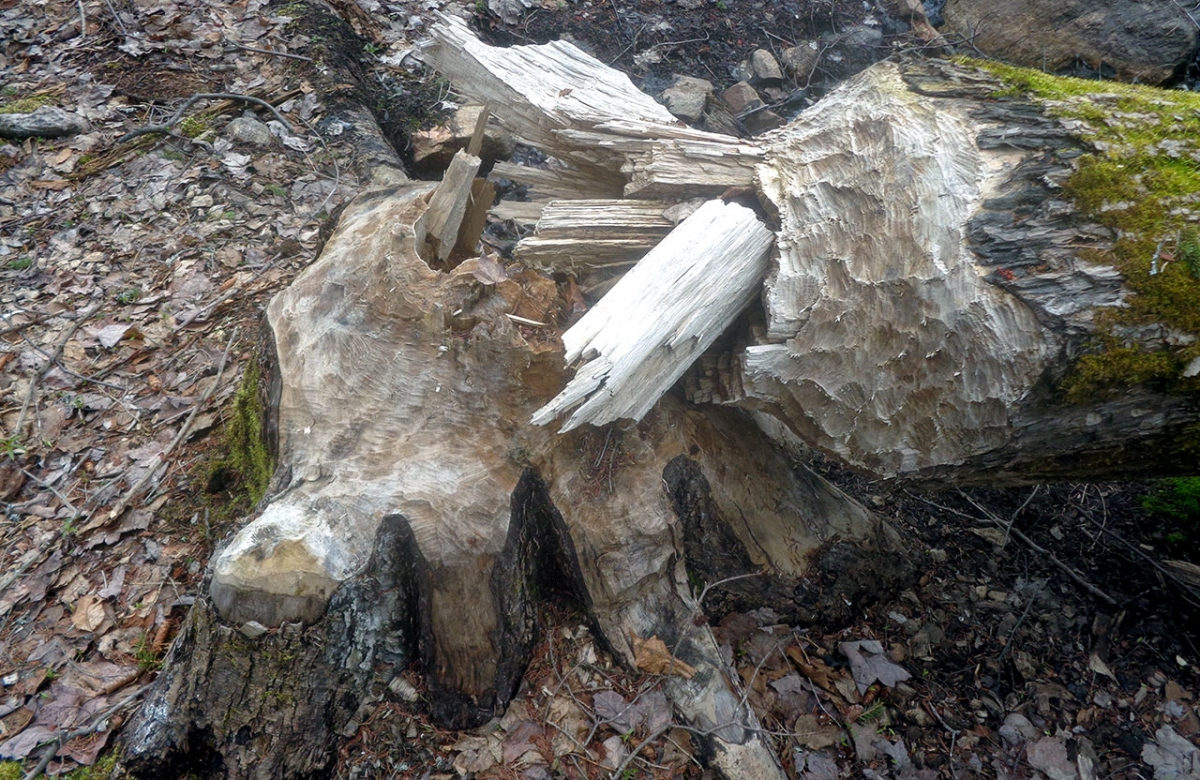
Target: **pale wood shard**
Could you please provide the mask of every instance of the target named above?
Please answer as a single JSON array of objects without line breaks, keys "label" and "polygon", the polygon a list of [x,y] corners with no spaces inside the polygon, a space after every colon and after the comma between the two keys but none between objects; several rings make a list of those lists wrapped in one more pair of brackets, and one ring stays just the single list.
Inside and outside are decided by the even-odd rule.
[{"label": "pale wood shard", "polygon": [[510,220],[525,225],[535,226],[545,208],[549,204],[549,200],[539,199],[541,200],[521,201],[502,200],[493,205],[489,212],[492,217],[501,221]]},{"label": "pale wood shard", "polygon": [[605,200],[554,200],[543,210],[534,235],[519,242],[514,250],[514,257],[529,266],[549,270],[574,270],[631,265],[639,260],[668,234],[675,225],[663,215],[673,204],[661,201]]},{"label": "pale wood shard", "polygon": [[573,199],[620,198],[626,183],[619,173],[593,171],[589,174],[583,174],[573,169],[553,168],[538,168],[507,162],[497,162],[488,177],[492,179],[507,179],[528,185],[537,199]]},{"label": "pale wood shard", "polygon": [[474,180],[482,163],[480,158],[460,150],[455,155],[441,182],[430,196],[428,209],[422,216],[416,227],[419,237],[423,237],[426,248],[421,254],[428,260],[445,264],[459,240],[460,228],[472,202],[472,189]]},{"label": "pale wood shard", "polygon": [[621,279],[602,300],[562,336],[568,364],[581,358],[587,361],[566,388],[533,416],[539,426],[578,406],[561,430],[566,432],[586,422],[597,426],[621,418],[639,420],[758,294],[774,237],[750,208],[716,200],[707,202],[683,222]]},{"label": "pale wood shard", "polygon": [[[626,74],[609,67],[564,40],[533,46],[493,47],[479,40],[460,19],[443,15],[431,31],[430,40],[422,44],[420,57],[450,80],[458,90],[481,103],[491,106],[499,119],[523,141],[567,160],[576,149],[562,144],[555,131],[568,128],[591,129],[616,117],[643,121],[652,126],[672,127],[680,123],[668,110],[635,87]],[[589,168],[596,160],[584,156],[580,161]],[[612,158],[612,169],[619,167],[619,159]]]},{"label": "pale wood shard", "polygon": [[682,198],[719,195],[728,187],[747,187],[754,184],[756,167],[765,159],[763,149],[759,146],[747,143],[730,143],[701,140],[681,139],[654,143],[644,155],[630,156],[623,170],[630,179],[624,191],[627,197],[665,197]]}]

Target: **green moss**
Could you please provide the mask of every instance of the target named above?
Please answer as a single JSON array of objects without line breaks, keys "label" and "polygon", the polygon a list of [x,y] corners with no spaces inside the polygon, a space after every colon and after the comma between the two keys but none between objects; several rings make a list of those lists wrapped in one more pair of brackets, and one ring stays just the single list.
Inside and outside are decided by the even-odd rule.
[{"label": "green moss", "polygon": [[241,486],[249,498],[252,505],[258,503],[264,497],[274,469],[274,463],[266,444],[263,429],[264,411],[259,390],[260,372],[256,363],[252,362],[247,368],[233,400],[233,406],[225,435],[227,454],[220,466],[232,470],[240,477]]},{"label": "green moss", "polygon": [[0,105],[0,114],[20,114],[31,113],[40,107],[53,104],[53,98],[47,95],[37,95],[8,101]]},{"label": "green moss", "polygon": [[1183,477],[1159,481],[1153,490],[1142,499],[1143,507],[1162,521],[1165,542],[1171,552],[1178,554],[1194,553],[1200,541],[1200,477]]},{"label": "green moss", "polygon": [[0,780],[21,780],[24,775],[23,765],[19,762],[11,761],[4,761],[0,763]]},{"label": "green moss", "polygon": [[179,131],[181,135],[192,139],[197,138],[209,131],[211,127],[211,119],[201,114],[185,117],[179,124]]},{"label": "green moss", "polygon": [[[1188,393],[1200,390],[1200,380],[1183,378],[1182,372],[1200,352],[1200,247],[1196,227],[1200,222],[1200,95],[1190,92],[1052,76],[1042,72],[976,60],[974,64],[1000,78],[1005,86],[995,95],[1031,98],[1053,116],[1072,121],[1082,139],[1092,144],[1094,150],[1082,156],[1063,191],[1086,218],[1113,229],[1118,237],[1113,248],[1084,258],[1119,269],[1132,293],[1125,307],[1109,311],[1099,319],[1100,337],[1064,382],[1069,399],[1076,402],[1138,384],[1151,384],[1169,392]],[[1160,349],[1147,350],[1128,336],[1135,330],[1158,325],[1173,335]]]}]

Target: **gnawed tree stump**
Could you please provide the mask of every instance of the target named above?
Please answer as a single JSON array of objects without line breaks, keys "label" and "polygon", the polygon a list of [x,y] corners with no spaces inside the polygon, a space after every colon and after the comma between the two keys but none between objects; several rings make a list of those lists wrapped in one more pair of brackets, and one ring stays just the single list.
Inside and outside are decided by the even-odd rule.
[{"label": "gnawed tree stump", "polygon": [[[479,222],[430,203],[462,204],[478,183],[456,173],[435,193],[428,183],[368,192],[348,207],[320,259],[268,307],[276,357],[279,468],[269,502],[217,557],[209,591],[124,740],[125,760],[141,776],[160,776],[164,763],[242,778],[296,777],[319,773],[332,761],[335,735],[352,733],[360,707],[393,676],[415,664],[425,678],[434,718],[456,728],[483,722],[504,707],[516,688],[533,643],[536,594],[549,585],[571,594],[618,657],[632,664],[634,640],[657,636],[697,674],[664,681],[678,716],[703,733],[717,769],[734,778],[781,778],[781,770],[703,625],[688,576],[712,581],[755,571],[722,596],[730,606],[769,603],[797,619],[844,610],[846,602],[903,579],[910,556],[886,525],[773,447],[740,409],[770,414],[806,442],[877,474],[1011,480],[1144,465],[1143,449],[1162,446],[1200,419],[1192,396],[1136,378],[1121,397],[1068,398],[1061,383],[1105,332],[1099,315],[1134,300],[1129,269],[1105,261],[1121,244],[1105,212],[1063,198],[1063,188],[1099,148],[1080,121],[971,66],[919,61],[880,64],[758,145],[702,134],[655,117],[655,107],[618,99],[631,87],[567,46],[489,50],[448,22],[427,54],[521,137],[542,142],[569,165],[545,180],[591,200],[626,191],[664,145],[695,142],[730,150],[728,184],[741,184],[751,168],[773,231],[745,206],[714,201],[711,208],[740,216],[703,237],[708,248],[727,236],[775,232],[775,248],[732,253],[755,270],[707,279],[729,307],[704,322],[712,296],[694,296],[696,307],[659,311],[668,294],[614,298],[620,317],[605,313],[605,300],[561,338],[566,302],[547,275],[454,255],[472,242]],[[698,408],[667,392],[674,374],[726,328],[746,301],[752,309],[725,342],[741,345],[705,355],[688,383]],[[562,340],[584,360],[632,354],[620,373],[571,388]],[[675,200],[721,193],[712,167],[691,178],[676,164],[655,195]],[[549,404],[564,387],[587,402],[589,420],[615,422],[558,433],[543,423],[572,404]],[[1192,344],[1165,327],[1121,332],[1136,348],[1186,358]],[[560,77],[597,72],[598,98]],[[640,351],[620,352],[653,333],[680,334]],[[677,263],[712,263],[712,252],[671,253]],[[575,378],[596,380],[605,365],[584,363]],[[606,119],[598,104],[645,116]],[[530,79],[530,62],[546,64],[553,78]],[[626,280],[660,260],[653,250]],[[662,241],[689,235],[686,220]],[[765,275],[764,311],[753,311]]]},{"label": "gnawed tree stump", "polygon": [[[216,558],[208,602],[199,605],[147,703],[126,733],[125,756],[130,769],[145,776],[162,773],[163,765],[220,768],[227,777],[296,777],[319,771],[331,761],[337,735],[352,733],[359,704],[413,663],[423,672],[434,718],[447,727],[473,727],[501,711],[516,689],[533,644],[537,592],[551,587],[568,592],[588,612],[602,641],[632,663],[634,638],[659,637],[698,674],[665,682],[680,718],[709,732],[714,764],[733,777],[782,777],[775,759],[723,663],[707,627],[694,625],[698,610],[684,570],[690,537],[720,527],[735,557],[719,574],[769,571],[760,595],[782,604],[822,578],[854,575],[881,553],[899,561],[899,544],[874,517],[811,474],[794,472],[790,458],[730,409],[697,410],[667,397],[638,424],[589,428],[561,436],[529,420],[565,383],[562,346],[547,329],[520,327],[509,316],[555,323],[564,304],[552,279],[527,270],[498,281],[470,259],[447,272],[433,271],[417,251],[433,185],[422,183],[364,194],[347,207],[321,258],[268,306],[268,321],[277,353],[279,468],[270,502]],[[860,555],[848,559],[836,540],[851,540]]]}]

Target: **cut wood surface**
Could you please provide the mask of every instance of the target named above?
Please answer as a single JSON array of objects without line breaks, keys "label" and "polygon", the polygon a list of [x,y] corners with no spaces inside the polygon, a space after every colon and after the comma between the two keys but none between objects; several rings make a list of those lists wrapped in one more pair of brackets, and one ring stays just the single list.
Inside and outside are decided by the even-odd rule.
[{"label": "cut wood surface", "polygon": [[750,208],[716,200],[707,202],[685,220],[618,282],[606,296],[563,336],[567,362],[586,360],[562,393],[536,413],[534,422],[541,425],[578,406],[561,428],[564,433],[586,422],[598,426],[620,418],[639,420],[759,293],[773,237]]}]

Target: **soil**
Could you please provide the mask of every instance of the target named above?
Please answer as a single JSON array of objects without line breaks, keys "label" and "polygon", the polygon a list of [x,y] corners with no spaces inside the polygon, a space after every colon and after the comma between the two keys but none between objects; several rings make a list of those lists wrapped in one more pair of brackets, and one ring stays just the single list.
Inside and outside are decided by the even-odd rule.
[{"label": "soil", "polygon": [[[47,2],[36,14],[0,1],[0,102],[43,95],[89,116],[95,131],[77,138],[0,144],[0,421],[0,501],[0,758],[36,764],[46,738],[79,731],[46,767],[57,774],[96,762],[202,587],[207,558],[250,508],[242,477],[230,468],[224,431],[240,376],[254,355],[259,317],[264,303],[315,258],[332,213],[359,189],[352,138],[328,129],[336,122],[306,62],[227,46],[229,41],[306,58],[320,32],[288,27],[288,6],[247,2],[224,9],[178,0],[160,4]],[[1200,562],[1200,539],[1169,537],[1174,528],[1141,506],[1150,484],[1058,485],[999,491],[928,490],[869,481],[816,457],[810,466],[890,520],[924,552],[912,588],[849,607],[838,622],[782,625],[769,609],[708,616],[793,778],[1168,778],[1165,728],[1196,745],[1200,732],[1200,596],[1160,567],[1166,557]],[[450,734],[431,726],[416,677],[381,692],[330,772],[337,778],[608,777],[621,765],[637,777],[702,777],[702,742],[684,728],[655,728],[662,678],[617,666],[595,645],[582,615],[567,603],[542,615],[542,640],[514,706],[502,721],[473,734]],[[509,25],[477,6],[474,23],[495,42],[540,42],[567,35],[656,93],[677,73],[708,78],[720,89],[737,80],[733,69],[757,47],[775,51],[860,24],[878,25],[890,47],[908,40],[901,25],[856,0],[706,1],[583,0],[529,9]],[[362,75],[356,88],[402,153],[409,133],[441,115],[447,87],[400,56],[420,35],[434,9],[470,14],[462,4],[402,0],[354,15],[360,37],[339,39],[339,56],[353,56]],[[221,138],[224,123],[247,107],[228,107],[193,127],[202,143],[160,136],[121,146],[119,135],[165,117],[199,90],[293,96],[278,103],[303,145],[254,147]],[[843,642],[874,639],[909,679],[858,687]],[[106,513],[128,496],[133,508],[110,523]],[[617,700],[644,715],[640,720],[612,711]],[[806,101],[818,95],[809,85],[791,85]],[[16,432],[28,414],[34,433]],[[133,490],[152,468],[145,492]]]}]

